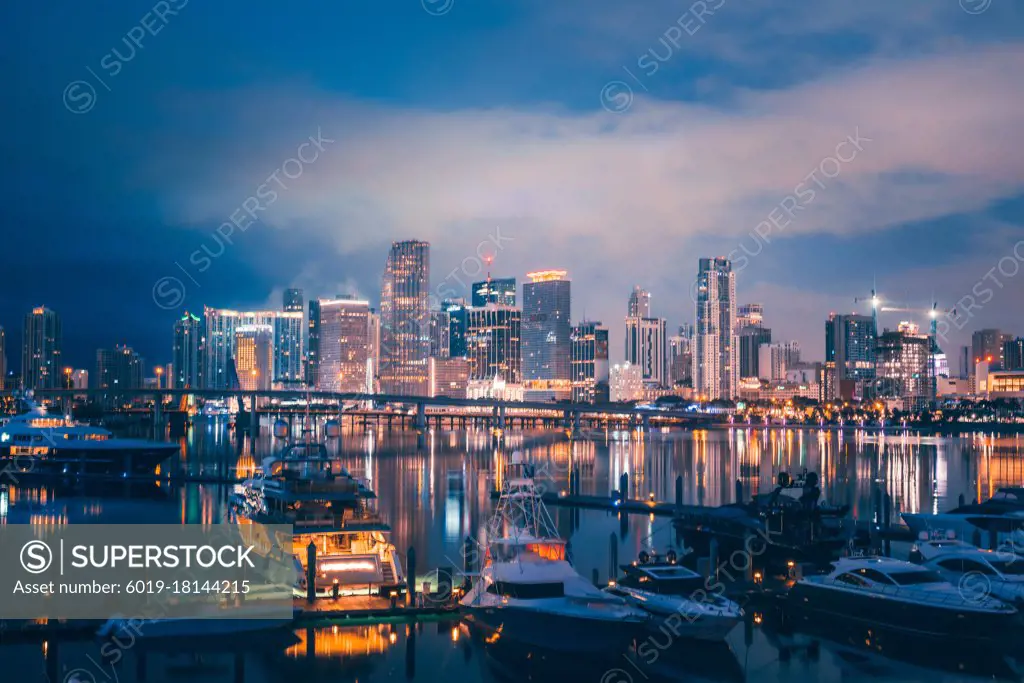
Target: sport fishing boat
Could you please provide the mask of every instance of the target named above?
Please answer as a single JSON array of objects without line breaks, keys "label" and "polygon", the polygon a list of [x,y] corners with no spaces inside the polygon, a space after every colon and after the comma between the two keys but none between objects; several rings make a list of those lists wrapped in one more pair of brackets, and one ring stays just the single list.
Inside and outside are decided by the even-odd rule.
[{"label": "sport fishing boat", "polygon": [[850,557],[836,562],[833,571],[827,575],[806,576],[795,583],[790,593],[790,601],[806,614],[831,619],[868,623],[877,627],[918,636],[972,640],[997,640],[1012,628],[1018,614],[1015,608],[991,597],[967,593],[945,580],[932,569],[900,560],[872,557]]},{"label": "sport fishing boat", "polygon": [[125,475],[154,473],[156,468],[179,450],[179,445],[147,440],[115,437],[108,429],[78,423],[68,415],[51,415],[44,406],[35,405],[29,393],[20,398],[28,407],[28,412],[10,417],[0,428],[0,463],[8,462],[22,472],[51,473],[99,473]]},{"label": "sport fishing boat", "polygon": [[608,593],[623,598],[627,603],[653,616],[649,626],[657,630],[674,614],[681,622],[671,627],[672,633],[680,637],[711,641],[722,641],[743,618],[743,610],[734,602],[716,594],[701,575],[677,563],[677,556],[672,550],[663,557],[642,552],[638,561],[621,567],[624,575],[604,590]]},{"label": "sport fishing boat", "polygon": [[505,475],[496,511],[488,527],[488,547],[478,580],[460,602],[469,623],[486,634],[489,641],[508,640],[523,645],[541,648],[556,646],[561,652],[581,654],[607,654],[624,652],[628,644],[640,633],[649,615],[632,607],[621,597],[603,592],[577,573],[567,559],[565,543],[558,535],[533,479],[532,467],[519,461],[517,452]]},{"label": "sport fishing boat", "polygon": [[1024,487],[1002,487],[990,499],[981,503],[966,504],[940,514],[906,513],[902,515],[903,520],[916,536],[937,529],[954,531],[959,538],[969,538],[977,531],[986,532],[990,531],[1011,533],[1024,528]]}]

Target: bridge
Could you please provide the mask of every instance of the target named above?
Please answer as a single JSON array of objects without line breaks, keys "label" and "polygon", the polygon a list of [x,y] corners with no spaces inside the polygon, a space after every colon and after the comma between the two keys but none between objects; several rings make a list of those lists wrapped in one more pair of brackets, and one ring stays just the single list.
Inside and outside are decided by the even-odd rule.
[{"label": "bridge", "polygon": [[[306,407],[282,406],[281,401],[304,401],[337,406],[336,410],[316,414],[329,414],[363,423],[387,421],[389,428],[394,420],[402,427],[409,426],[419,430],[428,429],[432,420],[439,428],[446,419],[452,427],[484,421],[490,426],[503,429],[509,426],[560,426],[577,431],[584,426],[601,427],[611,425],[644,427],[679,426],[700,427],[712,424],[716,416],[692,411],[643,408],[630,404],[610,403],[606,404],[454,398],[441,396],[433,397],[353,392],[308,391],[296,389],[258,390],[224,389],[173,389],[147,388],[118,390],[100,389],[44,389],[33,392],[36,398],[64,402],[67,408],[76,397],[107,399],[113,396],[126,400],[152,401],[152,407],[145,412],[152,412],[154,425],[162,425],[167,402],[172,404],[191,397],[213,400],[238,399],[240,408],[248,401],[246,421],[258,430],[259,414],[290,415],[305,413]],[[343,410],[346,403],[371,403],[375,405],[411,407],[409,412],[369,410]]]}]

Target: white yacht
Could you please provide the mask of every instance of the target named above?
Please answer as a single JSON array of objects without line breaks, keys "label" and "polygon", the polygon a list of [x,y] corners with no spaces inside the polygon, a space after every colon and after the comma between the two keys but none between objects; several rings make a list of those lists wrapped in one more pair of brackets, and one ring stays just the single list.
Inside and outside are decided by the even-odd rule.
[{"label": "white yacht", "polygon": [[623,598],[603,592],[575,571],[567,560],[565,543],[558,535],[532,478],[531,467],[515,461],[518,454],[513,454],[513,463],[505,478],[497,509],[488,529],[488,548],[478,581],[461,601],[468,622],[487,634],[490,642],[503,639],[529,646],[554,649],[568,653],[603,653],[623,652],[650,616],[630,606]]},{"label": "white yacht", "polygon": [[793,586],[789,596],[797,608],[826,619],[850,620],[919,636],[987,640],[1000,638],[1012,628],[1018,614],[1016,609],[996,599],[963,591],[943,578],[934,570],[911,563],[888,558],[868,557],[852,557],[837,561],[831,574],[804,577]]},{"label": "white yacht", "polygon": [[660,628],[673,613],[682,618],[680,623],[671,628],[674,635],[698,640],[721,641],[742,621],[744,613],[737,603],[714,593],[701,575],[677,563],[676,555],[671,551],[663,558],[642,553],[638,562],[622,567],[624,575],[604,590],[608,593],[625,599],[628,603],[654,617],[649,626],[656,629]]},{"label": "white yacht", "polygon": [[108,430],[78,423],[69,416],[49,414],[45,407],[36,405],[28,396],[21,400],[29,405],[29,412],[10,417],[0,428],[0,463],[6,461],[22,472],[48,473],[57,472],[77,474],[84,472],[101,472],[111,474],[151,474],[180,447],[176,444],[116,437]]},{"label": "white yacht", "polygon": [[1018,607],[1024,606],[1024,558],[1013,553],[980,549],[965,543],[947,540],[943,541],[924,541],[917,545],[923,566],[934,570],[945,579],[958,586],[960,592],[969,598],[978,599],[991,596]]},{"label": "white yacht", "polygon": [[976,531],[987,532],[991,531],[1012,533],[1017,530],[1024,530],[1024,487],[1004,487],[998,489],[990,499],[983,502],[966,504],[940,514],[904,513],[902,519],[916,536],[937,529],[953,531],[959,538],[970,538]]}]

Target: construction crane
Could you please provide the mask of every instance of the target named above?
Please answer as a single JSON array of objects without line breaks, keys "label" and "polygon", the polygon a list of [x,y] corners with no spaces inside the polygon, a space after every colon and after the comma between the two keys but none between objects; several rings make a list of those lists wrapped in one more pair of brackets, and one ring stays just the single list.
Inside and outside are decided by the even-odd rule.
[{"label": "construction crane", "polygon": [[937,347],[937,323],[940,314],[951,315],[956,315],[956,309],[939,309],[937,301],[933,303],[931,308],[922,308],[891,306],[885,306],[881,307],[881,312],[898,312],[927,313],[930,318],[930,334]]},{"label": "construction crane", "polygon": [[878,324],[877,323],[877,315],[880,301],[875,288],[872,288],[870,297],[854,297],[854,303],[870,302],[872,307],[872,315],[874,327],[877,335]]}]

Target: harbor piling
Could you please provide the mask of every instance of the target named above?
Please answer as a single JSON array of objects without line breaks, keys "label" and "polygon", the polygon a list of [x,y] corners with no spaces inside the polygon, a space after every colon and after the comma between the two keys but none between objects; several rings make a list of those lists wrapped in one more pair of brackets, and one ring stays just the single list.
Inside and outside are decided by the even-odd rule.
[{"label": "harbor piling", "polygon": [[719,541],[717,537],[710,539],[709,550],[709,578],[713,577],[716,582],[718,579],[719,573],[718,569],[719,559]]},{"label": "harbor piling", "polygon": [[409,607],[416,605],[416,588],[415,584],[416,576],[416,552],[414,547],[410,546],[407,555],[407,596],[406,603]]},{"label": "harbor piling", "polygon": [[619,482],[619,499],[623,501],[627,500],[629,495],[629,477],[628,472],[624,472],[620,475]]},{"label": "harbor piling", "polygon": [[735,494],[735,503],[743,503],[743,488],[741,480],[737,479],[734,486]]},{"label": "harbor piling", "polygon": [[307,602],[312,605],[315,601],[316,593],[316,587],[315,583],[316,577],[316,559],[317,553],[316,546],[311,540],[307,547],[306,594]]},{"label": "harbor piling", "polygon": [[614,532],[610,534],[609,541],[609,579],[612,580],[617,574],[618,564],[618,540]]},{"label": "harbor piling", "polygon": [[683,481],[681,475],[677,475],[675,482],[675,505],[677,511],[681,510],[683,503]]}]

